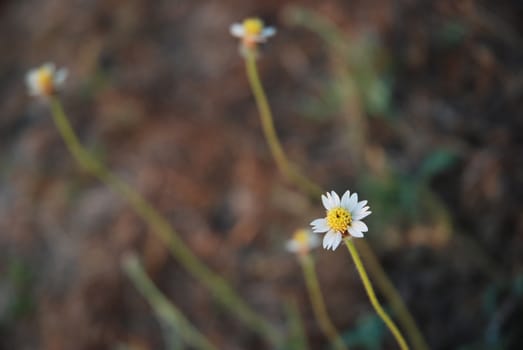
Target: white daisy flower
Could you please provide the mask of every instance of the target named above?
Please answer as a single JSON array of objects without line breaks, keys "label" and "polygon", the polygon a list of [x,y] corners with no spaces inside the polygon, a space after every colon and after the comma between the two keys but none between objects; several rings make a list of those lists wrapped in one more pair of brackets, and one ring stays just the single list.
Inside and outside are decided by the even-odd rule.
[{"label": "white daisy flower", "polygon": [[361,220],[371,214],[366,200],[358,202],[358,197],[357,193],[350,194],[350,191],[346,191],[340,199],[336,192],[332,191],[321,196],[326,212],[326,217],[314,220],[311,224],[313,232],[320,233],[326,233],[323,239],[323,247],[328,250],[329,249],[335,250],[345,237],[349,236],[361,238],[365,235],[363,233],[368,231],[367,225]]},{"label": "white daisy flower", "polygon": [[235,23],[230,26],[230,34],[235,37],[242,39],[242,43],[244,47],[249,48],[255,48],[258,43],[262,43],[266,41],[270,37],[276,34],[276,28],[270,26],[266,27],[261,19],[257,18],[247,18],[241,23]]},{"label": "white daisy flower", "polygon": [[285,246],[286,250],[292,253],[300,254],[301,255],[306,254],[313,249],[319,246],[320,243],[319,238],[308,229],[302,229],[295,231],[291,240],[287,241]]},{"label": "white daisy flower", "polygon": [[56,70],[54,63],[46,63],[39,67],[30,70],[26,75],[26,82],[30,95],[35,96],[50,96],[57,92],[58,88],[63,84],[68,74],[67,69],[63,68]]}]

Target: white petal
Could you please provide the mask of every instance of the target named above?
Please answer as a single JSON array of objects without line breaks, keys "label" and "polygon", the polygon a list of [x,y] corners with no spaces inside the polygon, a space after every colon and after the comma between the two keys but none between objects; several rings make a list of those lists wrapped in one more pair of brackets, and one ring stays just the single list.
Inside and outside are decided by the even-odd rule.
[{"label": "white petal", "polygon": [[269,37],[274,36],[276,34],[276,30],[275,27],[265,27],[262,31],[261,36],[265,39]]},{"label": "white petal", "polygon": [[359,238],[360,238],[364,237],[363,233],[355,228],[353,227],[349,227],[348,230],[349,234],[354,237]]},{"label": "white petal", "polygon": [[38,74],[35,70],[28,78],[28,80],[29,94],[34,96],[39,95],[41,94],[39,82],[38,84]]},{"label": "white petal", "polygon": [[343,239],[342,235],[339,233],[337,233],[335,240],[332,242],[331,247],[333,251],[337,248],[342,241]]},{"label": "white petal", "polygon": [[358,216],[356,215],[364,213],[369,210],[369,206],[367,206],[363,208],[360,208],[357,204],[356,206],[351,212],[352,216]]},{"label": "white petal", "polygon": [[50,62],[48,62],[44,64],[43,63],[42,68],[44,68],[50,71],[51,75],[53,75],[55,71],[55,64]]},{"label": "white petal", "polygon": [[326,233],[323,239],[323,248],[326,249],[330,249],[334,240],[336,240],[337,233],[333,231],[330,231]]},{"label": "white petal", "polygon": [[322,218],[312,221],[310,224],[312,227],[313,232],[320,233],[327,232],[329,229],[326,219]]},{"label": "white petal", "polygon": [[332,200],[331,198],[331,200],[333,204],[333,207],[339,207],[341,203],[340,199],[337,193],[333,191],[331,191]]},{"label": "white petal", "polygon": [[341,205],[343,208],[347,208],[350,197],[350,192],[348,189],[343,195],[341,199]]},{"label": "white petal", "polygon": [[351,227],[355,228],[355,229],[360,231],[363,232],[367,232],[368,230],[368,228],[366,224],[362,221],[354,221],[351,223]]},{"label": "white petal", "polygon": [[35,69],[32,69],[28,71],[25,76],[25,81],[28,87],[32,85],[33,81],[34,81]]},{"label": "white petal", "polygon": [[370,207],[368,206],[366,206],[358,210],[358,212],[364,212],[368,211]]},{"label": "white petal", "polygon": [[57,71],[54,76],[54,82],[55,86],[59,86],[63,84],[63,83],[67,77],[68,73],[68,71],[66,68],[62,68],[58,70]]},{"label": "white petal", "polygon": [[325,208],[325,209],[329,210],[332,209],[330,197],[330,195],[328,192],[326,195],[322,195],[321,197],[323,205]]},{"label": "white petal", "polygon": [[332,234],[333,233],[329,232],[328,233],[324,235],[322,243],[323,248],[325,249],[329,249],[330,247],[330,242],[332,238]]},{"label": "white petal", "polygon": [[358,201],[358,197],[357,193],[353,193],[348,201],[347,206],[344,208],[350,211],[352,213]]},{"label": "white petal", "polygon": [[332,197],[330,193],[331,192],[327,192],[325,195],[327,204],[329,208],[328,210],[330,210],[333,206],[332,201]]},{"label": "white petal", "polygon": [[240,38],[244,36],[244,28],[242,24],[238,23],[235,23],[231,25],[229,29],[231,35]]},{"label": "white petal", "polygon": [[292,253],[296,253],[298,251],[299,247],[299,246],[296,241],[292,240],[290,240],[286,242],[285,247],[286,250]]},{"label": "white petal", "polygon": [[365,205],[369,202],[366,200],[362,201],[361,201],[357,203],[354,209],[355,212],[359,210],[360,210],[365,207]]},{"label": "white petal", "polygon": [[312,249],[320,245],[320,241],[318,236],[313,234],[309,234],[309,248]]},{"label": "white petal", "polygon": [[371,211],[362,211],[352,216],[352,219],[356,221],[356,220],[360,220],[366,217],[372,213]]},{"label": "white petal", "polygon": [[37,71],[36,69],[32,69],[27,73],[25,78],[26,84],[29,90],[30,94],[34,94],[37,93],[38,88],[37,83]]}]

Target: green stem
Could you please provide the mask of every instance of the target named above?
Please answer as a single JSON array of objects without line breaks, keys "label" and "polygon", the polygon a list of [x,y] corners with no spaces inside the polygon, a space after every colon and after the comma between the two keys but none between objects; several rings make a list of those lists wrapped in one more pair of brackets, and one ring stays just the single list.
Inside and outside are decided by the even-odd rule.
[{"label": "green stem", "polygon": [[[319,197],[324,191],[315,183],[292,168],[282,148],[274,128],[272,114],[257,70],[255,53],[251,51],[247,51],[245,59],[246,63],[248,77],[259,111],[264,133],[274,159],[280,171],[304,192],[312,196]],[[401,324],[406,331],[410,341],[414,344],[417,350],[425,350],[429,349],[423,336],[411,314],[404,303],[400,295],[388,277],[375,254],[367,243],[363,241],[358,244],[363,251],[365,260],[368,264],[369,270],[375,281],[378,287],[397,315]]]},{"label": "green stem", "polygon": [[405,331],[411,343],[416,350],[428,350],[429,348],[423,336],[417,326],[416,322],[404,303],[402,298],[384,271],[368,243],[364,240],[356,240],[355,244],[360,252],[367,267],[372,274],[378,288],[387,300],[398,319],[400,324]]},{"label": "green stem", "polygon": [[61,103],[57,97],[52,97],[50,101],[54,121],[68,148],[80,165],[97,177],[115,191],[124,197],[133,208],[152,229],[166,244],[171,253],[192,275],[203,283],[221,303],[247,325],[278,348],[283,340],[279,331],[273,326],[262,318],[243,301],[223,278],[213,272],[194,255],[164,217],[159,214],[138,192],[110,172],[84,149],[74,132],[63,110]]},{"label": "green stem", "polygon": [[292,299],[287,301],[284,305],[286,314],[289,321],[289,329],[290,331],[288,343],[286,350],[306,350],[310,348],[307,343],[307,339],[302,321],[296,301],[297,300]]},{"label": "green stem", "polygon": [[352,257],[357,269],[364,286],[366,292],[376,312],[384,322],[394,336],[398,344],[402,350],[408,350],[409,348],[404,338],[401,333],[397,327],[381,306],[376,296],[373,288],[363,264],[359,256],[358,252],[351,239],[344,239],[345,243]]},{"label": "green stem", "polygon": [[158,318],[166,322],[173,331],[177,331],[178,335],[182,337],[185,342],[196,349],[207,350],[214,350],[218,349],[213,344],[209,342],[205,336],[194,327],[178,308],[163,295],[158,289],[147,275],[137,257],[133,255],[123,259],[123,266],[124,270],[136,288],[140,291],[144,298],[148,301]]},{"label": "green stem", "polygon": [[273,157],[280,171],[286,178],[300,187],[306,189],[306,192],[315,195],[321,193],[321,189],[315,184],[305,177],[293,167],[287,158],[278,137],[274,126],[272,112],[262,85],[258,72],[256,61],[256,54],[255,49],[247,49],[245,53],[245,59],[247,75],[260,115],[263,131]]},{"label": "green stem", "polygon": [[309,254],[305,254],[298,257],[304,274],[307,288],[315,316],[319,324],[321,329],[336,350],[349,350],[343,342],[330,318],[329,318],[319,284],[316,272],[314,266],[314,262]]}]

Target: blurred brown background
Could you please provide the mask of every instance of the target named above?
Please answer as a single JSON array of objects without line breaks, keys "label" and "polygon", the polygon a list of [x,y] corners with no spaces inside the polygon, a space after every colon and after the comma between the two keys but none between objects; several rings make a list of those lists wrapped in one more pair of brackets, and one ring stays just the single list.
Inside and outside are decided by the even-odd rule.
[{"label": "blurred brown background", "polygon": [[[293,231],[323,214],[320,201],[311,202],[281,179],[265,143],[236,42],[228,33],[229,24],[256,14],[279,31],[264,48],[259,67],[274,111],[277,130],[291,158],[312,178],[329,190],[357,190],[371,205],[368,238],[433,349],[520,349],[523,345],[523,143],[522,1],[300,1],[155,1],[20,0],[0,2],[0,169],[0,349],[168,349],[167,335],[144,300],[121,271],[120,258],[124,252],[138,251],[156,284],[219,349],[265,349],[269,346],[223,309],[202,286],[184,271],[121,198],[76,165],[53,126],[47,105],[27,96],[23,80],[26,70],[50,60],[70,71],[61,99],[82,142],[106,165],[145,195],[172,224],[196,254],[227,278],[253,307],[279,327],[285,327],[283,301],[296,296],[312,350],[329,348],[312,315],[299,265],[282,247]],[[318,271],[331,316],[352,349],[392,349],[397,345],[373,313],[348,254],[342,247],[333,253],[317,250]]]}]

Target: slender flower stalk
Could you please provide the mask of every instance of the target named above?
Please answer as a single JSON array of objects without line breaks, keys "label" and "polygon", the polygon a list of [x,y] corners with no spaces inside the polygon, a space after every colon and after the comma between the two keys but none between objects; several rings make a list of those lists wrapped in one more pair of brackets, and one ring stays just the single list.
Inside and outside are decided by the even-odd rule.
[{"label": "slender flower stalk", "polygon": [[305,177],[291,164],[287,158],[276,132],[273,121],[272,112],[262,85],[259,76],[256,63],[256,57],[257,53],[254,47],[250,49],[246,49],[244,54],[246,66],[246,70],[250,85],[256,101],[259,112],[263,131],[273,157],[281,173],[290,181],[294,183],[300,188],[304,188],[306,192],[316,194],[321,192],[321,189],[315,184]]},{"label": "slender flower stalk", "polygon": [[413,348],[417,350],[428,350],[429,347],[419,329],[413,317],[405,305],[401,297],[381,266],[379,261],[369,245],[365,240],[355,240],[354,244],[363,257],[363,259],[375,282],[382,295],[385,296],[390,306],[394,311],[399,323],[403,328]]},{"label": "slender flower stalk", "polygon": [[322,331],[336,350],[348,350],[346,346],[343,342],[336,328],[330,318],[328,314],[320,288],[316,271],[314,267],[314,261],[310,254],[311,250],[319,246],[320,242],[318,236],[307,229],[299,229],[294,234],[291,240],[286,243],[286,249],[290,252],[296,254],[304,275],[308,292],[315,316]]},{"label": "slender flower stalk", "polygon": [[289,299],[284,305],[285,313],[289,322],[289,335],[287,344],[285,348],[287,350],[308,350],[309,348],[307,341],[303,324],[299,311],[296,300],[294,299]]},{"label": "slender flower stalk", "polygon": [[124,258],[122,262],[122,267],[134,285],[148,302],[151,306],[158,318],[166,323],[171,328],[171,332],[176,331],[179,336],[183,338],[183,341],[195,349],[206,350],[218,350],[199,330],[195,328],[179,309],[177,308],[175,304],[168,300],[154,284],[148,276],[139,260],[135,255],[131,255]]},{"label": "slender flower stalk", "polygon": [[[273,157],[281,173],[291,181],[305,193],[311,196],[317,197],[323,192],[320,186],[315,183],[291,166],[277,135],[274,126],[272,112],[259,76],[256,61],[258,51],[254,50],[246,50],[244,56],[247,74],[249,81],[259,112],[265,137],[271,151]],[[365,258],[370,261],[369,268],[372,275],[375,279],[377,285],[394,310],[406,331],[411,341],[416,344],[421,344],[419,349],[427,349],[426,343],[412,316],[403,301],[400,295],[386,274],[378,259],[367,242],[361,240],[358,244],[361,249],[365,251]]]},{"label": "slender flower stalk", "polygon": [[72,128],[65,114],[60,101],[56,95],[51,95],[50,100],[53,119],[67,147],[79,164],[115,191],[124,197],[134,210],[149,224],[152,229],[166,244],[171,253],[190,273],[210,290],[215,298],[225,306],[243,322],[262,337],[270,342],[277,348],[283,343],[282,335],[277,329],[249,307],[235,292],[225,279],[213,272],[194,255],[164,217],[159,214],[139,193],[108,170],[101,164],[82,146]]},{"label": "slender flower stalk", "polygon": [[371,282],[368,276],[364,266],[360,258],[357,250],[353,243],[351,238],[347,236],[344,241],[352,257],[364,286],[366,292],[370,300],[372,305],[377,313],[392,333],[401,349],[404,350],[408,350],[409,348],[404,338],[398,328],[383,309],[380,304],[376,296]]},{"label": "slender flower stalk", "polygon": [[330,341],[334,349],[339,350],[348,350],[347,346],[345,345],[336,328],[332,322],[328,314],[321,291],[316,271],[314,267],[314,261],[310,254],[303,254],[298,257],[298,259],[302,268],[308,292],[315,316],[319,324],[322,331]]}]

